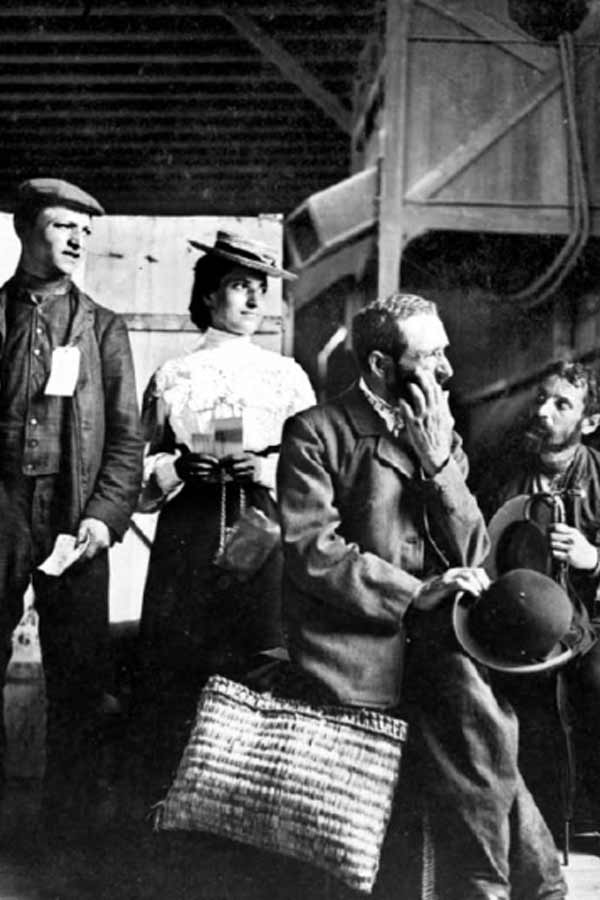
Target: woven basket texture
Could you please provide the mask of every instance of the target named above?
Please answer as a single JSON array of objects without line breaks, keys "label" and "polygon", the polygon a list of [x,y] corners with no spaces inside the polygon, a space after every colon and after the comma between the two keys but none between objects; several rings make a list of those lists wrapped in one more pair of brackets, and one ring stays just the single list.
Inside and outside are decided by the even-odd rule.
[{"label": "woven basket texture", "polygon": [[312,708],[302,703],[258,693],[219,676],[212,677],[200,695],[195,722],[173,784],[157,814],[156,828],[206,831],[303,860],[318,866],[358,890],[369,893],[376,879],[381,848],[389,820],[408,725],[402,720],[375,711],[341,707]]}]

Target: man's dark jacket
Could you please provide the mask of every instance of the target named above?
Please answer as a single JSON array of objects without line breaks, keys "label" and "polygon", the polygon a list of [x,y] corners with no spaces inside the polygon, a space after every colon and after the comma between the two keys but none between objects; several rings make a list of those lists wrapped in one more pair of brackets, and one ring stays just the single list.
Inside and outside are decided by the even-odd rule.
[{"label": "man's dark jacket", "polygon": [[467,459],[455,434],[452,455],[446,466],[433,478],[424,478],[406,440],[394,438],[357,385],[332,402],[309,409],[289,419],[285,425],[278,470],[278,491],[285,557],[284,600],[290,655],[299,666],[320,681],[344,703],[381,707],[392,706],[399,701],[405,643],[404,617],[423,578],[456,566],[479,566],[489,545],[481,512],[465,483]]},{"label": "man's dark jacket", "polygon": [[[577,447],[563,490],[580,492],[581,496],[576,506],[576,520],[567,523],[578,528],[591,544],[600,549],[600,453],[591,447],[581,444]],[[570,568],[568,572],[569,592],[573,601],[582,603],[592,619],[598,619],[598,604],[597,597],[600,586],[600,562],[593,571],[583,571]],[[518,495],[535,493],[538,489],[536,485],[539,468],[538,460],[532,455],[524,454],[520,464],[511,480],[502,490],[497,500],[498,507],[511,498]]]},{"label": "man's dark jacket", "polygon": [[[122,538],[137,500],[141,481],[143,443],[140,426],[133,365],[126,325],[118,315],[96,303],[72,284],[75,303],[69,341],[81,351],[79,375],[74,395],[68,409],[68,447],[63,448],[64,458],[70,460],[68,503],[68,524],[75,532],[81,518],[90,516],[105,522],[116,539]],[[9,282],[0,289],[0,356],[3,348],[6,332],[6,308]],[[13,440],[22,442],[22,433],[15,433]]]}]

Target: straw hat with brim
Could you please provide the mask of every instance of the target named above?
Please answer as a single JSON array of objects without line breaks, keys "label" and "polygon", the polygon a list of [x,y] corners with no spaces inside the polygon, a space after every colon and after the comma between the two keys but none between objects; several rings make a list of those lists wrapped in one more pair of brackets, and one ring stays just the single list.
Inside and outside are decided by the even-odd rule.
[{"label": "straw hat with brim", "polygon": [[513,569],[522,568],[533,570],[548,575],[552,574],[552,559],[547,534],[551,520],[552,512],[545,495],[523,495],[515,496],[503,504],[491,519],[488,525],[488,532],[490,540],[490,549],[483,566],[492,580]]},{"label": "straw hat with brim", "polygon": [[297,275],[278,266],[274,252],[268,247],[260,242],[230,232],[218,231],[216,237],[214,245],[210,245],[203,242],[188,239],[191,246],[211,255],[220,257],[274,277],[280,277],[287,280],[297,279]]},{"label": "straw hat with brim", "polygon": [[472,658],[494,670],[515,674],[531,674],[552,670],[570,661],[576,654],[584,637],[583,630],[578,628],[573,621],[573,606],[566,592],[549,576],[526,569],[516,569],[501,576],[478,598],[465,593],[458,594],[454,602],[453,617],[454,631],[461,646]]}]

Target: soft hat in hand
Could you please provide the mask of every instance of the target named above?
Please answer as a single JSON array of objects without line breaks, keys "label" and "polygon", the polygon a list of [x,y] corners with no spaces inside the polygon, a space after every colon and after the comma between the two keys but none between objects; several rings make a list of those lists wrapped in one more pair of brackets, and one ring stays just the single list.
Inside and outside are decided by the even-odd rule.
[{"label": "soft hat in hand", "polygon": [[453,622],[455,633],[463,649],[477,661],[493,669],[514,674],[526,674],[540,672],[559,667],[574,657],[584,636],[582,629],[578,629],[573,622],[573,606],[568,596],[558,583],[542,573],[527,569],[514,569],[501,576],[477,599],[463,592],[456,597],[453,613]]}]

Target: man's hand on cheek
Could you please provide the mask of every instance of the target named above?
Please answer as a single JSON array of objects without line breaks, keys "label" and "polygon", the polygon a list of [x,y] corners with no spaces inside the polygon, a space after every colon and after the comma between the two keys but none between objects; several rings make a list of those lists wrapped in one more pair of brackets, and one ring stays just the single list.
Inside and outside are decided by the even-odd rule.
[{"label": "man's hand on cheek", "polygon": [[409,439],[426,474],[433,475],[443,467],[450,456],[454,421],[449,408],[447,392],[443,390],[431,372],[419,369],[414,372],[411,382],[407,387],[407,393],[410,397],[410,402],[401,399],[401,406]]}]

